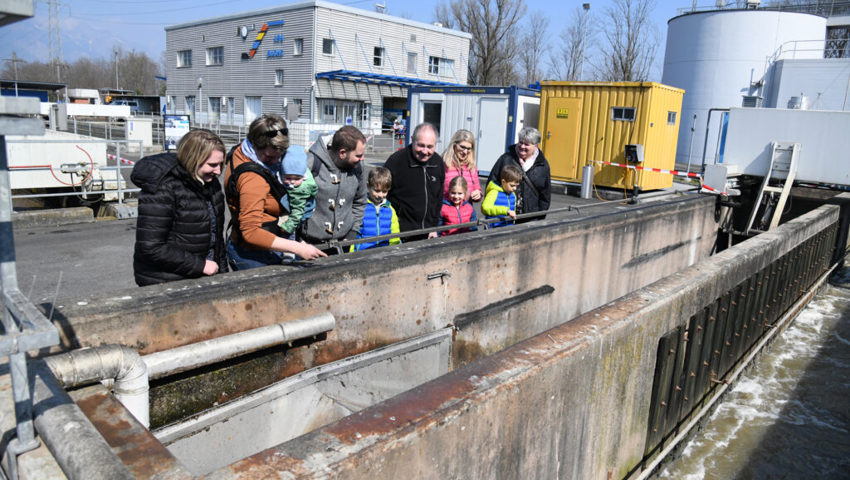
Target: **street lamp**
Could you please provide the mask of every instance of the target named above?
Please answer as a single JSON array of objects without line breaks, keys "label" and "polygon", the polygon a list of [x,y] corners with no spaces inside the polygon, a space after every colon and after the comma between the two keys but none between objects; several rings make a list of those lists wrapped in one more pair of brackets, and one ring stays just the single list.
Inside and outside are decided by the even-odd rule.
[{"label": "street lamp", "polygon": [[585,48],[589,17],[590,3],[583,3],[582,7],[585,12],[585,21],[584,30],[582,38],[581,49],[581,56],[579,77],[579,81],[583,80],[583,67],[585,56]]},{"label": "street lamp", "polygon": [[198,116],[197,123],[203,126],[203,124],[201,121],[201,116],[203,109],[203,97],[202,92],[203,82],[203,78],[199,77],[197,82],[198,88]]}]

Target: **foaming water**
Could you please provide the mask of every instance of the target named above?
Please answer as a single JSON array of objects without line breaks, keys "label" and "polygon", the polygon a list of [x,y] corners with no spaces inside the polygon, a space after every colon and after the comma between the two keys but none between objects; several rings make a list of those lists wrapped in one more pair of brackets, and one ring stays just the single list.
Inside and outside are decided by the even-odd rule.
[{"label": "foaming water", "polygon": [[682,450],[680,456],[661,469],[658,478],[685,479],[850,479],[850,275],[845,270],[845,277],[824,288],[747,372],[740,377],[704,426]]}]

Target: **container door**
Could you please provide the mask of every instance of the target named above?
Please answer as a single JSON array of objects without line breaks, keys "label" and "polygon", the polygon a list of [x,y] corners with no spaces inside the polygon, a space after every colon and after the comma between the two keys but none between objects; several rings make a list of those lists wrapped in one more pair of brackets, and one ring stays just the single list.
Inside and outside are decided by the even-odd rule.
[{"label": "container door", "polygon": [[581,166],[577,158],[582,99],[554,97],[548,99],[546,109],[546,122],[544,126],[542,146],[545,155],[550,164],[552,178],[565,181],[580,181],[581,173]]},{"label": "container door", "polygon": [[508,118],[508,98],[481,98],[479,105],[479,127],[476,140],[476,163],[480,174],[485,175],[489,173],[498,158],[505,152]]}]

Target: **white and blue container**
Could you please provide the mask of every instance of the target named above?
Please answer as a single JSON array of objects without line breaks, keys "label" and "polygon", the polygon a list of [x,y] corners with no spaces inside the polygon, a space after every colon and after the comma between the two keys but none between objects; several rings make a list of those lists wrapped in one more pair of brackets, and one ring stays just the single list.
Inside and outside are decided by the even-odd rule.
[{"label": "white and blue container", "polygon": [[[484,175],[488,173],[500,155],[505,152],[507,147],[517,142],[517,133],[524,127],[528,126],[537,128],[539,117],[540,93],[534,90],[517,87],[427,87],[409,88],[408,93],[407,115],[405,117],[406,124],[411,127],[427,121],[436,125],[441,134],[437,146],[437,152],[442,153],[455,132],[460,129],[470,130],[476,137],[476,163],[480,174]],[[408,128],[406,142],[410,143],[410,135],[412,127]]]}]

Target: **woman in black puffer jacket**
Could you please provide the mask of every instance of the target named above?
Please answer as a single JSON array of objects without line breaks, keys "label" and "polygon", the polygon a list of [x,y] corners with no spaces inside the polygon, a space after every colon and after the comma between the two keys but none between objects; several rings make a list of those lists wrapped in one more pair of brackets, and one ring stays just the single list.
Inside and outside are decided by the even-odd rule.
[{"label": "woman in black puffer jacket", "polygon": [[223,240],[224,196],[218,179],[224,160],[225,148],[221,140],[209,130],[193,130],[184,136],[178,145],[177,154],[167,153],[146,157],[135,164],[131,177],[132,182],[140,188],[134,260],[134,273],[136,284],[142,286],[189,278],[194,278],[226,271],[226,247]]}]

